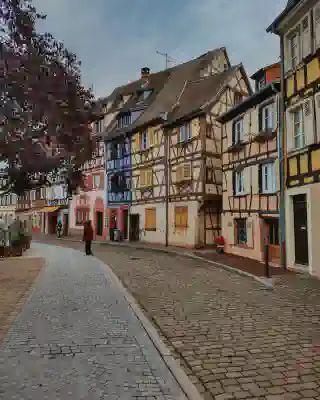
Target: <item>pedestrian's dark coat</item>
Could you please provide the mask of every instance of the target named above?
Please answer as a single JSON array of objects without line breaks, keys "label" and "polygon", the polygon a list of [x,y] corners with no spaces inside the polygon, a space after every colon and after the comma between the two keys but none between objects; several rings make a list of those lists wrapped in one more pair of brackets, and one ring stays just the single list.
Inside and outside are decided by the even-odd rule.
[{"label": "pedestrian's dark coat", "polygon": [[88,241],[93,240],[93,236],[94,234],[92,226],[89,222],[86,222],[84,225],[83,237],[83,241]]}]

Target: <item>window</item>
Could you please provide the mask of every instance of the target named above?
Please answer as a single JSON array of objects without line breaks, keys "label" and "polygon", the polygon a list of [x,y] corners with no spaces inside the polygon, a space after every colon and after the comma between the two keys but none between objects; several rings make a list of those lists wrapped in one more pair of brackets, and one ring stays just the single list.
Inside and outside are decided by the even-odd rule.
[{"label": "window", "polygon": [[94,133],[102,133],[104,129],[104,119],[99,119],[101,120],[95,121],[94,126]]},{"label": "window", "polygon": [[237,219],[235,220],[236,224],[236,242],[237,244],[242,245],[247,244],[247,220],[245,219]]},{"label": "window", "polygon": [[152,231],[156,231],[156,208],[147,208],[149,209],[145,209],[145,230]]},{"label": "window", "polygon": [[294,144],[294,148],[296,149],[303,148],[305,145],[304,123],[303,118],[303,107],[301,106],[292,112],[293,116],[292,114],[293,120],[293,124]]},{"label": "window", "polygon": [[259,110],[260,130],[264,131],[262,132],[273,131],[274,129],[274,102],[263,107]]},{"label": "window", "polygon": [[192,136],[191,131],[191,125],[192,124],[188,123],[184,125],[183,125],[179,128],[178,141],[179,142],[183,142],[191,139]]},{"label": "window", "polygon": [[280,245],[280,241],[279,237],[280,235],[279,224],[279,220],[277,219],[269,219],[271,220],[266,220],[267,231],[268,237],[268,243],[271,245],[278,246]]},{"label": "window", "polygon": [[119,117],[117,121],[118,128],[122,128],[130,125],[131,123],[131,117],[130,113],[125,113],[127,114],[123,114],[120,116]]},{"label": "window", "polygon": [[257,86],[258,90],[262,89],[266,84],[266,81],[264,76],[263,78],[261,78],[258,82]]},{"label": "window", "polygon": [[146,130],[142,133],[141,134],[140,142],[141,148],[141,150],[146,150],[149,146],[148,134],[148,130]]},{"label": "window", "polygon": [[290,63],[290,67],[293,69],[295,69],[299,62],[300,49],[299,44],[299,36],[298,32],[295,32],[289,39],[289,45]]},{"label": "window", "polygon": [[263,164],[261,167],[261,189],[262,193],[275,193],[276,191],[275,176],[275,167],[274,163],[266,163],[268,164]]},{"label": "window", "polygon": [[235,195],[239,195],[244,194],[244,170],[240,170],[242,171],[236,171],[234,174],[234,191]]},{"label": "window", "polygon": [[183,229],[187,229],[188,227],[188,207],[175,207],[175,228]]},{"label": "window", "polygon": [[141,170],[140,175],[140,187],[149,187],[153,185],[153,171],[151,170]]},{"label": "window", "polygon": [[100,188],[101,179],[100,174],[95,174],[97,175],[93,175],[93,188],[95,189]]},{"label": "window", "polygon": [[241,119],[236,121],[235,120],[233,127],[233,144],[239,143],[243,141],[243,119]]},{"label": "window", "polygon": [[243,95],[241,93],[237,92],[235,92],[234,97],[234,104],[235,106],[240,104],[241,103],[243,99]]},{"label": "window", "polygon": [[85,221],[89,220],[89,210],[83,210],[80,209],[76,210],[76,225],[83,225]]}]

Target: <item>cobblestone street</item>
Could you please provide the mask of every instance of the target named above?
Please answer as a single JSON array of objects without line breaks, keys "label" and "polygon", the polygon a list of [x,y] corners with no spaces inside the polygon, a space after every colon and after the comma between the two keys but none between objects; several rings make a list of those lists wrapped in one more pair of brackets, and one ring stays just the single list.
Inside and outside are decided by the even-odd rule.
[{"label": "cobblestone street", "polygon": [[42,244],[34,244],[34,250],[47,259],[47,264],[36,282],[30,297],[0,346],[0,399],[64,400],[68,398],[98,400],[102,399],[181,400],[186,398],[127,302],[123,294],[114,282],[105,265],[95,258],[87,257],[73,249],[59,248]]},{"label": "cobblestone street", "polygon": [[[285,399],[320,399],[320,281],[291,274],[277,278],[275,291],[266,290],[255,282],[244,277],[185,258],[121,247],[94,246],[95,255],[110,265],[145,310],[149,317],[167,339],[167,344],[197,387],[205,399],[266,399],[270,400]],[[81,243],[63,242],[63,246],[83,247]]]}]

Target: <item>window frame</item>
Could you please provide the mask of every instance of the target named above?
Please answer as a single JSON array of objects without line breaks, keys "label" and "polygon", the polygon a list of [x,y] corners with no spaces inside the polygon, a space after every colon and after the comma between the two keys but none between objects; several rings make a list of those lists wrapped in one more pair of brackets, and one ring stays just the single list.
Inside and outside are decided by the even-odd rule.
[{"label": "window frame", "polygon": [[[234,195],[237,196],[245,195],[245,190],[244,173],[244,169],[240,169],[242,170],[234,171]],[[237,189],[241,189],[242,187],[242,191]]]},{"label": "window frame", "polygon": [[[298,105],[298,106],[291,110],[291,114],[293,130],[293,148],[294,150],[298,150],[304,148],[306,144],[305,142],[304,121],[304,112],[303,103],[302,103]],[[295,121],[295,115],[299,115],[300,113],[300,117],[298,122]],[[298,125],[301,131],[297,133],[296,126]],[[299,140],[300,141],[299,146],[297,144],[297,140]],[[302,139],[302,143],[301,144],[301,139]]]},{"label": "window frame", "polygon": [[[244,117],[236,119],[233,123],[233,132],[232,143],[233,145],[241,143],[244,141]],[[240,130],[236,129],[238,128],[239,125],[241,128]]]},{"label": "window frame", "polygon": [[[236,240],[236,244],[242,246],[246,246],[248,242],[248,235],[247,222],[247,218],[239,218],[235,219]],[[245,240],[241,240],[240,237],[240,229],[239,225],[240,223],[244,223],[244,226],[241,228],[245,228],[245,233],[246,237]]]},{"label": "window frame", "polygon": [[131,114],[129,113],[124,113],[119,116],[117,120],[117,127],[120,129],[129,126],[131,123]]},{"label": "window frame", "polygon": [[140,150],[142,151],[146,151],[150,146],[148,132],[148,130],[147,129],[140,133]]},{"label": "window frame", "polygon": [[186,142],[192,139],[192,131],[191,122],[187,122],[179,127],[178,140],[179,144],[180,143]]},{"label": "window frame", "polygon": [[[265,220],[267,231],[268,244],[271,246],[279,247],[280,245],[280,226],[279,219],[275,218],[271,219],[271,218]],[[271,244],[270,238],[271,238],[270,232],[270,228],[272,228],[272,235],[273,239]],[[276,227],[278,231],[276,234]]]},{"label": "window frame", "polygon": [[[261,193],[264,194],[272,194],[276,193],[276,180],[275,169],[275,165],[274,161],[262,164],[261,165]],[[271,183],[270,181],[271,178]]]},{"label": "window frame", "polygon": [[[101,178],[100,174],[93,174],[92,181],[93,190],[94,189],[99,189],[101,185]],[[96,182],[96,178],[98,178],[98,185]]]},{"label": "window frame", "polygon": [[[274,101],[273,101],[263,105],[259,108],[260,120],[260,125],[261,123],[260,130],[263,132],[273,132],[275,128],[275,120],[274,122],[275,116],[275,105]],[[268,115],[267,118],[265,114],[268,109]],[[269,125],[271,121],[271,126],[268,126]]]},{"label": "window frame", "polygon": [[[295,69],[296,69],[299,64],[301,60],[301,35],[300,28],[299,24],[290,34],[288,37],[288,48],[290,64],[290,69],[294,70]],[[293,48],[297,50],[297,55],[293,56],[292,52]],[[297,42],[293,47],[293,39],[296,38]],[[293,60],[296,59],[296,63],[294,66],[294,64]]]}]

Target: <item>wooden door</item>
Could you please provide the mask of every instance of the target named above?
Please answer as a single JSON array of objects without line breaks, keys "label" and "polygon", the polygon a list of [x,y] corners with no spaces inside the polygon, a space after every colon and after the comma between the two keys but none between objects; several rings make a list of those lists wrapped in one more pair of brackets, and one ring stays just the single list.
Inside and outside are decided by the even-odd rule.
[{"label": "wooden door", "polygon": [[127,209],[124,209],[123,212],[123,234],[124,240],[127,240],[128,238],[128,222],[129,214]]},{"label": "wooden door", "polygon": [[294,229],[295,251],[295,263],[297,264],[308,265],[309,261],[308,246],[308,235],[307,212],[307,199],[305,194],[293,196],[294,220]]},{"label": "wooden door", "polygon": [[102,236],[103,232],[103,212],[97,211],[96,214],[96,235],[98,236]]},{"label": "wooden door", "polygon": [[69,215],[67,214],[63,214],[63,236],[68,236],[69,228]]}]

